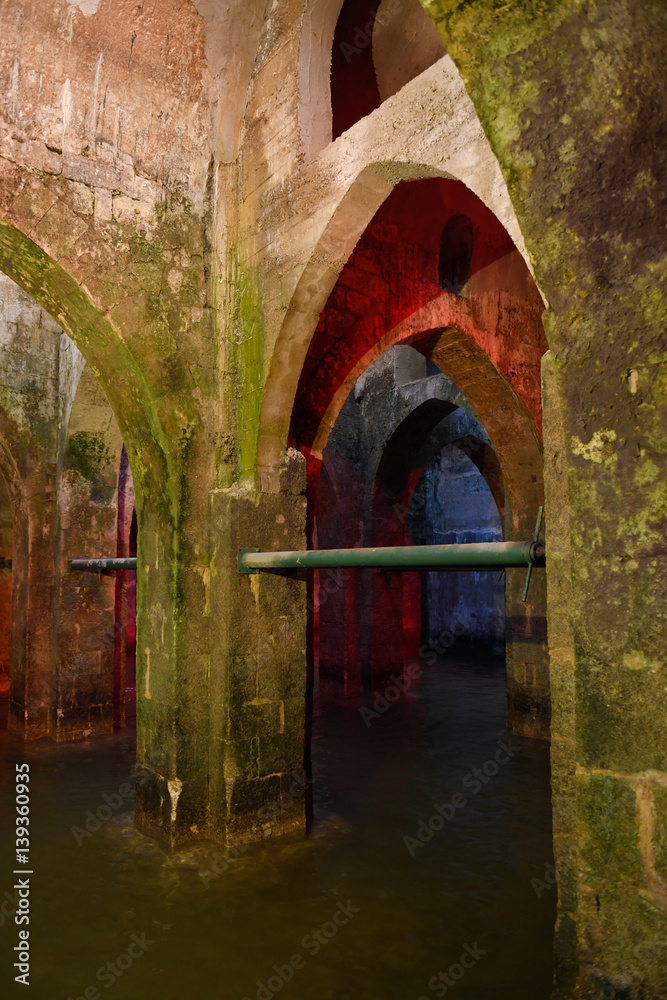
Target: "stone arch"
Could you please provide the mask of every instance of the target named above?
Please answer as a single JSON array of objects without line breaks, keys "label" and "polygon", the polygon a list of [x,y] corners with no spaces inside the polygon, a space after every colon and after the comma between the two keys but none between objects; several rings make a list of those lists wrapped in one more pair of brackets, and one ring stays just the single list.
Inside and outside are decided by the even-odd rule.
[{"label": "stone arch", "polygon": [[331,93],[330,89],[331,57],[335,29],[344,0],[309,0],[304,13],[299,43],[298,70],[299,125],[301,137],[306,156],[310,159],[331,141]]},{"label": "stone arch", "polygon": [[335,37],[345,5],[344,0],[312,0],[306,6],[301,25],[298,64],[298,111],[300,135],[306,157],[310,159],[332,141],[332,88],[338,83],[337,76],[354,66],[354,59],[360,55],[365,58],[368,70],[374,74],[378,105],[444,55],[445,49],[430,19],[417,0],[408,3],[389,0],[367,4],[368,12],[351,11],[351,36],[339,41],[339,52],[334,51]]},{"label": "stone arch", "polygon": [[505,489],[503,476],[498,458],[492,446],[476,434],[468,433],[456,439],[451,439],[449,434],[441,435],[437,427],[433,434],[427,454],[429,462],[443,446],[450,445],[458,449],[472,461],[488,487],[498,512],[504,531],[505,515]]},{"label": "stone arch", "polygon": [[[473,438],[468,414],[460,410],[464,395],[445,378],[445,384],[431,382],[425,361],[413,344],[388,352],[384,365],[376,371],[377,391],[365,379],[348,392],[345,424],[337,428],[334,446],[316,457],[309,453],[310,465],[321,465],[320,483],[314,467],[311,473],[310,495],[330,494],[336,484],[343,493],[344,526],[333,521],[330,533],[310,539],[310,544],[326,548],[412,544],[406,519],[414,488],[431,459],[449,442],[475,460],[500,511],[504,508],[504,486],[498,462],[483,431]],[[377,683],[413,660],[421,643],[421,574],[380,574],[367,571],[347,571],[320,631],[324,689],[348,696]],[[415,387],[407,389],[399,410],[382,411],[379,434],[363,431],[370,413],[375,412],[376,392],[389,389],[388,377],[396,381],[390,397],[403,385]],[[383,630],[382,642],[372,632],[370,623]],[[461,415],[453,426],[445,419],[457,412]],[[414,380],[425,379],[417,391]]]},{"label": "stone arch", "polygon": [[[510,499],[510,508],[517,510],[517,519],[513,524],[513,530],[524,529],[523,517],[518,512],[527,509],[526,529],[531,515],[541,501],[541,446],[535,422],[517,395],[503,378],[473,336],[474,324],[461,302],[445,295],[417,311],[390,331],[361,358],[335,393],[319,426],[311,451],[312,456],[321,455],[338,413],[357,379],[391,344],[407,343],[426,355],[457,385],[474,407],[494,446],[499,464],[504,473]],[[511,427],[516,439],[507,440],[506,427]],[[520,455],[513,458],[512,453],[516,443],[520,443]],[[500,499],[498,485],[494,484],[493,495]],[[458,322],[456,327],[448,325],[454,320]]]},{"label": "stone arch", "polygon": [[[142,698],[138,729],[138,754],[143,776],[136,793],[137,823],[176,841],[176,825],[187,839],[195,822],[206,824],[203,787],[191,781],[186,766],[192,734],[200,731],[201,704],[174,693],[191,682],[208,691],[210,669],[201,648],[208,624],[210,530],[207,487],[213,476],[216,452],[204,427],[204,409],[213,394],[216,377],[208,273],[204,263],[207,250],[203,187],[194,176],[192,188],[142,180],[129,192],[116,171],[108,188],[94,189],[96,160],[85,163],[87,184],[66,178],[59,172],[48,173],[0,162],[0,267],[53,317],[71,337],[99,379],[126,442],[137,497],[139,532],[137,585],[139,613],[138,668]],[[159,803],[172,800],[171,780],[179,776],[180,808],[162,811]],[[182,815],[185,804],[196,800],[197,820]],[[207,748],[197,751],[197,760],[205,760]],[[198,655],[187,653],[191,642]]]},{"label": "stone arch", "polygon": [[3,381],[0,403],[0,424],[7,454],[14,456],[22,490],[27,499],[15,520],[18,535],[28,539],[16,546],[12,576],[25,597],[12,610],[15,647],[18,667],[12,693],[10,727],[28,737],[47,736],[60,740],[106,731],[99,694],[100,684],[108,680],[101,660],[113,647],[112,637],[104,622],[110,580],[95,574],[69,574],[67,556],[115,555],[115,550],[104,545],[105,518],[115,537],[116,468],[122,444],[117,424],[102,388],[71,339],[34,298],[3,272],[0,276]]},{"label": "stone arch", "polygon": [[[103,688],[108,679],[99,661],[106,636],[102,621],[104,610],[90,590],[96,581],[103,591],[109,581],[95,575],[75,576],[67,572],[66,557],[78,554],[67,550],[73,535],[74,507],[81,516],[81,503],[70,504],[77,489],[62,472],[63,459],[84,460],[80,449],[68,454],[67,432],[76,422],[84,390],[98,398],[109,431],[113,425],[116,439],[121,440],[107,393],[129,428],[135,456],[142,454],[140,469],[149,490],[166,464],[158,446],[159,426],[137,363],[115,328],[80,283],[12,222],[0,218],[0,270],[50,318],[49,332],[61,341],[53,347],[57,385],[48,418],[48,434],[37,422],[26,435],[9,411],[0,407],[0,431],[17,460],[27,497],[18,520],[20,530],[15,540],[14,575],[12,617],[13,679],[11,685],[9,727],[24,738],[70,739],[106,730]],[[97,470],[88,470],[78,477],[97,493],[88,497],[88,524],[92,524],[112,501],[116,482],[94,482]],[[20,211],[13,211],[28,229],[34,203],[27,197]],[[96,544],[85,555],[115,555]],[[84,361],[77,344],[90,362],[80,380]],[[85,595],[70,592],[83,585]],[[35,369],[34,380],[47,376]],[[144,384],[144,400],[136,387]],[[32,183],[30,195],[40,197]],[[116,440],[111,451],[120,451]]]},{"label": "stone arch", "polygon": [[[505,534],[507,539],[532,537],[538,508],[544,504],[544,480],[541,442],[534,424],[521,401],[478,344],[457,328],[430,332],[422,343],[430,358],[460,387],[477,413],[494,447],[502,472],[507,500],[505,515]],[[546,632],[546,580],[544,574],[535,572],[527,604],[522,599],[523,572],[515,569],[506,571],[506,658],[508,681],[508,723],[517,733],[542,738],[549,737],[550,701],[549,666]]]},{"label": "stone arch", "polygon": [[508,534],[516,536],[527,531],[543,499],[542,452],[541,442],[533,421],[525,406],[476,341],[457,328],[450,328],[443,331],[434,331],[421,337],[421,347],[435,364],[451,378],[469,400],[491,440],[501,470],[509,505]]},{"label": "stone arch", "polygon": [[[397,324],[363,355],[348,374],[339,404],[361,372],[390,343],[409,343],[435,362],[468,397],[494,445],[507,489],[506,538],[530,538],[543,497],[540,433],[540,392],[539,363],[547,343],[538,317],[543,305],[526,268],[520,263],[523,285],[516,285],[518,295],[528,304],[523,286],[533,288],[527,314],[533,339],[508,346],[499,334],[500,327],[489,330],[485,324],[489,306],[474,293],[475,274],[470,278],[471,298],[438,291],[436,265],[434,297]],[[316,249],[303,270],[285,317],[271,358],[260,423],[258,461],[261,489],[269,493],[277,490],[293,403],[316,325],[344,267],[373,218],[401,180],[457,180],[445,171],[412,164],[378,163],[362,170],[330,218]],[[510,721],[516,732],[539,736],[548,735],[549,696],[543,576],[535,574],[529,606],[521,601],[524,574],[512,569],[506,573],[507,617],[511,638],[507,645],[507,660]],[[498,303],[509,278],[514,281],[517,275],[502,264],[490,266]],[[467,195],[476,199],[498,226],[498,216],[488,208],[489,202],[502,206],[502,197],[482,199],[467,187]],[[316,433],[314,442],[303,441],[316,462],[324,442]],[[331,425],[336,410],[329,409],[321,423]],[[521,261],[515,249],[502,252]],[[319,367],[329,380],[327,366]],[[335,407],[338,391],[329,405]]]},{"label": "stone arch", "polygon": [[[19,227],[6,219],[0,217],[0,269],[26,292],[59,323],[87,361],[101,385],[121,428],[125,431],[132,457],[145,480],[159,490],[166,478],[166,446],[149,387],[137,361],[119,332],[78,281]],[[139,453],[151,455],[154,461],[137,461]],[[24,218],[25,229],[31,229],[29,219]]]},{"label": "stone arch", "polygon": [[[456,409],[453,403],[437,398],[430,398],[422,402],[406,416],[393,433],[385,447],[376,472],[373,504],[376,509],[381,502],[392,506],[404,501],[413,473],[424,465],[428,459],[421,455],[421,448],[419,444],[427,440],[441,421]],[[419,450],[415,450],[416,443]]]},{"label": "stone arch", "polygon": [[[457,441],[452,433],[456,422],[453,417],[448,429],[434,445],[432,459],[424,468],[415,486],[407,516],[415,544],[449,544],[479,542],[499,542],[504,540],[504,528],[497,502],[494,498],[488,480],[480,471],[481,462],[473,460],[485,446],[493,456],[493,450],[471,435]],[[422,594],[421,641],[427,642],[447,630],[473,649],[482,647],[505,659],[506,605],[506,571],[474,571],[459,573],[426,572],[421,575]]]},{"label": "stone arch", "polygon": [[[538,509],[543,502],[542,448],[535,418],[483,349],[475,335],[465,301],[446,293],[414,313],[392,330],[361,359],[335,394],[315,437],[310,459],[316,459],[321,455],[336,417],[356,380],[390,344],[408,344],[434,362],[452,381],[469,401],[494,447],[475,452],[475,463],[486,479],[498,507],[505,515],[505,535],[506,539],[531,537]],[[534,573],[530,604],[524,606],[521,597],[524,573],[515,569],[506,572],[506,619],[509,636],[506,652],[507,657],[509,718],[516,731],[540,737],[548,735],[549,694],[544,612],[544,578]],[[397,607],[400,595],[392,594],[383,604]],[[385,674],[398,667],[394,658],[387,658]],[[403,544],[404,538],[384,539],[384,544]],[[399,502],[406,510],[408,493],[404,492]],[[374,674],[383,675],[383,664],[375,664]],[[400,485],[410,493],[416,480]],[[449,326],[455,315],[459,325]],[[376,537],[370,543],[381,544]]]},{"label": "stone arch", "polygon": [[[169,781],[178,774],[201,706],[173,695],[185,674],[207,690],[207,660],[183,654],[192,637],[200,645],[207,604],[208,510],[202,494],[215,459],[203,427],[202,406],[191,364],[193,345],[201,364],[201,385],[212,377],[210,346],[211,309],[206,305],[202,217],[183,199],[177,205],[137,202],[122,195],[114,196],[115,215],[102,221],[92,211],[92,199],[78,212],[75,201],[81,187],[57,177],[5,164],[0,171],[0,268],[35,299],[71,337],[99,379],[125,440],[134,478],[140,528],[138,562],[139,671],[142,700],[138,729],[138,756],[143,773],[136,797],[137,822],[175,841],[175,812],[162,812],[156,804],[171,797]],[[42,673],[45,706],[50,702],[52,663]],[[185,776],[183,783],[202,806],[202,797]],[[48,735],[50,722],[41,714],[39,736]],[[177,820],[187,838],[193,820]],[[177,336],[194,328],[201,337]],[[201,477],[189,474],[196,464]],[[162,726],[167,714],[174,724]]]},{"label": "stone arch", "polygon": [[[271,492],[277,489],[278,475],[288,437],[289,423],[300,375],[317,322],[344,266],[362,235],[378,210],[400,181],[438,177],[457,180],[451,173],[422,164],[380,162],[364,167],[339,201],[301,273],[299,280],[283,319],[271,356],[263,394],[258,436],[257,464],[261,488]],[[493,211],[502,209],[501,221],[508,218],[501,191],[494,200],[486,190],[490,206],[484,198],[479,199]],[[467,324],[472,330],[476,325],[469,315]]]},{"label": "stone arch", "polygon": [[469,457],[478,470],[488,486],[497,508],[502,526],[505,520],[505,490],[502,472],[495,450],[486,443],[473,436],[467,436],[451,443]]}]

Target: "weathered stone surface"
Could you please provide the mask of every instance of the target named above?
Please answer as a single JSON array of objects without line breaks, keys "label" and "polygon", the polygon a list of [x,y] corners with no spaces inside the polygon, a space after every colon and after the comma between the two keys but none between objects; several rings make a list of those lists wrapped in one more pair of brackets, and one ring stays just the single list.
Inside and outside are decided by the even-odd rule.
[{"label": "weathered stone surface", "polygon": [[[301,463],[282,469],[302,371],[333,288],[344,289],[347,312],[365,314],[381,281],[366,257],[338,281],[376,213],[401,181],[459,182],[504,229],[509,251],[471,277],[468,297],[445,293],[397,316],[383,315],[374,336],[338,340],[337,366],[312,353],[314,449],[323,442],[351,382],[389,345],[431,333],[430,355],[467,394],[494,444],[507,489],[508,537],[526,537],[542,499],[538,364],[546,345],[539,328],[543,295],[550,355],[543,368],[554,828],[559,891],[557,992],[564,997],[597,997],[605,986],[629,1000],[667,995],[661,944],[665,939],[664,781],[667,734],[664,707],[665,332],[664,263],[666,112],[664,72],[667,11],[649,0],[529,0],[522,2],[423,0],[448,53],[395,91],[377,47],[386,100],[331,142],[330,55],[339,8],[336,4],[167,2],[19,0],[0,9],[0,268],[36,301],[31,322],[41,350],[18,345],[0,388],[0,466],[14,512],[10,658],[12,727],[27,737],[100,731],[109,725],[108,650],[91,639],[116,599],[106,581],[63,582],[59,532],[83,542],[85,518],[95,516],[98,537],[111,540],[112,482],[106,480],[100,438],[73,440],[62,472],[67,420],[54,417],[56,356],[64,399],[75,355],[53,350],[58,328],[75,342],[107,397],[132,466],[138,513],[138,822],[173,844],[209,836],[231,844],[302,826],[307,795],[288,792],[303,770],[307,613],[304,581],[275,576],[238,577],[235,560],[239,546],[303,547],[307,535]],[[529,607],[521,607],[519,572],[509,574],[510,684],[530,730],[544,735],[548,705],[543,580],[534,576]],[[80,640],[70,627],[71,674],[52,655],[52,612],[74,625],[77,607],[92,629]],[[393,246],[406,234],[397,227],[383,236]],[[57,723],[55,689],[65,713]]]}]

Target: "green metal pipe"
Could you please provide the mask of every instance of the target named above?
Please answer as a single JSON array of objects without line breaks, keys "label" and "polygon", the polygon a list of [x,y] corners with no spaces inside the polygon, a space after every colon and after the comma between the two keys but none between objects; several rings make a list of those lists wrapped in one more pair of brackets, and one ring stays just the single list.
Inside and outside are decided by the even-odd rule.
[{"label": "green metal pipe", "polygon": [[244,574],[252,574],[264,569],[274,570],[308,568],[368,568],[405,570],[413,569],[488,570],[517,567],[545,566],[545,547],[538,542],[517,541],[512,542],[472,543],[444,545],[431,545],[265,552],[249,548],[241,549],[238,558],[238,572]]},{"label": "green metal pipe", "polygon": [[[238,571],[243,574],[252,574],[264,569],[335,568],[415,569],[488,570],[517,567],[522,568],[545,565],[544,545],[534,542],[498,542],[494,543],[470,543],[446,545],[432,545],[266,552],[248,548],[240,550],[238,560]],[[107,570],[137,570],[137,558],[122,558],[68,559],[68,566],[71,571],[97,572]]]},{"label": "green metal pipe", "polygon": [[107,570],[137,570],[137,558],[127,558],[105,558],[83,559],[68,559],[68,568],[73,571],[96,572]]}]

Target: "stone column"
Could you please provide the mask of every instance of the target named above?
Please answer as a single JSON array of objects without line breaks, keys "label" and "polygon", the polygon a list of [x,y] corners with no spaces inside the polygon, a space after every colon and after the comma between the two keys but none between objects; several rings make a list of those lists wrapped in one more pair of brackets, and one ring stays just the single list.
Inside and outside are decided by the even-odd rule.
[{"label": "stone column", "polygon": [[552,353],[544,355],[542,367],[543,389],[546,503],[548,516],[546,526],[548,601],[548,624],[552,713],[551,734],[552,796],[554,853],[559,891],[559,903],[556,930],[557,982],[564,991],[574,988],[576,961],[576,917],[578,904],[577,841],[575,662],[572,610],[572,575],[565,436]]},{"label": "stone column", "polygon": [[139,525],[137,667],[137,755],[136,824],[174,846],[207,838],[230,846],[305,827],[306,805],[304,765],[306,713],[306,581],[276,574],[240,575],[237,569],[238,549],[249,545],[267,549],[304,548],[306,539],[305,463],[301,455],[292,455],[281,474],[279,492],[267,493],[239,487],[215,488],[206,503],[207,476],[196,478],[177,537],[183,551],[179,553],[169,526],[168,509],[146,504],[136,482]]},{"label": "stone column", "polygon": [[667,105],[662,67],[667,39],[667,10],[649,0],[555,3],[540,13],[524,4],[498,10],[482,0],[460,6],[445,0],[428,0],[427,6],[461,72],[504,173],[541,290],[549,304],[543,320],[553,358],[544,365],[549,637],[554,650],[553,793],[559,892],[557,996],[638,998],[667,995],[667,870],[666,863],[667,713],[665,709],[665,397],[665,199]]},{"label": "stone column", "polygon": [[64,470],[59,492],[60,532],[60,552],[59,601],[57,621],[57,705],[52,736],[57,740],[68,740],[111,732],[113,725],[114,624],[116,582],[112,573],[69,571],[67,557],[87,558],[112,557],[116,554],[117,513],[117,454],[105,455],[102,443],[93,432],[79,432],[72,440],[77,441],[76,464]]},{"label": "stone column", "polygon": [[[527,600],[523,601],[526,569],[507,569],[506,575],[505,597],[506,601],[506,655],[508,686],[508,725],[515,734],[540,739],[550,739],[550,708],[549,653],[547,637],[546,580],[545,569],[533,569]],[[532,538],[539,503],[525,511],[521,520],[523,527],[509,537],[524,540]]]},{"label": "stone column", "polygon": [[[612,581],[591,581],[589,566],[593,536],[581,536],[577,455],[565,432],[564,370],[550,352],[543,362],[543,388],[545,408],[545,483],[549,518],[547,522],[549,643],[551,661],[554,846],[559,892],[559,906],[556,931],[557,996],[570,998],[578,983],[585,996],[600,996],[606,987],[626,997],[644,994],[627,992],[631,983],[649,983],[658,992],[667,986],[664,957],[667,944],[667,782],[664,751],[667,744],[657,652],[649,629],[642,648],[613,657],[611,648],[589,645],[595,629],[610,637],[634,628],[632,617],[609,618],[593,595],[600,586],[612,586]],[[605,459],[613,462],[611,449]]]},{"label": "stone column", "polygon": [[174,497],[173,479],[166,479],[162,491],[144,491],[144,484],[134,475],[138,517],[137,588],[137,780],[135,794],[135,821],[139,827],[174,846],[209,837],[210,737],[209,707],[213,685],[210,643],[223,643],[228,623],[227,607],[213,607],[211,598],[213,587],[210,551],[209,489],[211,480],[202,453],[192,455],[191,467],[176,478],[182,491],[177,503]]},{"label": "stone column", "polygon": [[50,735],[53,720],[54,694],[52,627],[55,575],[53,540],[56,497],[53,477],[48,474],[52,469],[48,466],[26,474],[22,482],[23,502],[17,512],[16,529],[14,540],[10,677],[10,698],[8,728],[14,734],[28,740],[43,738]]},{"label": "stone column", "polygon": [[298,549],[306,547],[306,490],[305,461],[299,453],[289,452],[280,477],[280,491],[268,493],[230,488],[213,494],[213,529],[216,547],[212,570],[216,580],[211,609],[216,630],[211,663],[211,693],[210,834],[231,846],[306,827],[305,732],[308,708],[306,697],[306,581],[293,576],[270,573],[239,575],[237,569],[238,549],[251,546],[265,550]]},{"label": "stone column", "polygon": [[12,574],[11,565],[13,554],[13,515],[11,499],[4,476],[0,473],[0,558],[4,563],[0,568],[0,699],[7,699],[9,694],[11,615]]}]

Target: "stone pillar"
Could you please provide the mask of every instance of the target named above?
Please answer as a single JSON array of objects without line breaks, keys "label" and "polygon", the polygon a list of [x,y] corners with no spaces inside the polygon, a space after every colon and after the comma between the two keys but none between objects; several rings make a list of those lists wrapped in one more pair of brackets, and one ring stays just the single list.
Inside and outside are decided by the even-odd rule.
[{"label": "stone pillar", "polygon": [[223,643],[230,613],[225,606],[213,608],[209,542],[210,532],[208,493],[210,478],[201,453],[192,457],[192,469],[199,468],[200,478],[184,471],[181,477],[181,519],[175,524],[173,488],[168,480],[161,494],[151,490],[147,497],[134,476],[138,517],[137,586],[137,778],[135,793],[135,821],[138,827],[176,847],[193,840],[206,839],[209,834],[209,777],[210,737],[209,704],[214,683],[209,644]]},{"label": "stone pillar", "polygon": [[56,499],[55,462],[25,475],[22,484],[23,502],[16,514],[16,530],[14,539],[10,676],[10,698],[8,728],[13,734],[28,740],[50,736],[54,701],[54,686],[52,644],[52,619],[55,577],[54,554],[54,523]]},{"label": "stone pillar", "polygon": [[[207,838],[230,846],[305,827],[306,805],[304,764],[306,713],[306,581],[276,574],[239,575],[237,565],[239,547],[255,546],[265,549],[305,548],[306,536],[305,461],[293,453],[282,472],[279,492],[267,493],[236,487],[213,489],[209,507],[203,501],[204,486],[193,498],[189,516],[178,532],[184,549],[181,566],[175,566],[166,510],[146,505],[137,487],[139,526],[137,668],[137,766],[136,821],[138,826],[176,846]],[[210,563],[205,563],[209,533],[211,538]],[[205,510],[211,511],[210,527],[204,523]]]},{"label": "stone pillar", "polygon": [[[534,17],[524,4],[505,9],[502,19],[488,2],[454,6],[449,0],[429,0],[427,5],[461,74],[500,162],[542,292],[550,305],[543,319],[552,355],[544,369],[549,628],[553,662],[553,794],[559,891],[557,950],[557,996],[564,998],[622,997],[627,1000],[667,995],[667,895],[665,797],[667,777],[664,649],[666,645],[664,532],[665,514],[665,259],[666,84],[662,66],[667,39],[667,10],[650,0],[553,4],[547,16]],[[590,67],[603,63],[605,87],[595,86]],[[513,55],[504,60],[488,57],[503,50],[510,38]]]},{"label": "stone pillar", "polygon": [[60,569],[56,651],[57,659],[57,702],[52,735],[57,740],[69,740],[111,732],[113,725],[114,628],[116,582],[113,574],[96,572],[73,572],[68,569],[67,558],[113,557],[116,553],[117,516],[117,454],[106,454],[103,441],[93,432],[77,432],[70,440],[59,491],[60,535]]},{"label": "stone pillar", "polygon": [[212,569],[216,579],[211,611],[217,629],[211,662],[210,835],[230,845],[244,843],[306,827],[305,729],[307,717],[306,686],[306,578],[268,573],[241,576],[237,571],[238,549],[251,546],[265,550],[300,549],[306,546],[306,490],[305,459],[299,454],[290,450],[280,477],[280,492],[270,493],[225,489],[214,493],[213,530],[217,545]]},{"label": "stone pillar", "polygon": [[[515,734],[548,740],[550,736],[550,716],[551,712],[546,607],[546,578],[544,569],[534,569],[526,603],[522,598],[526,574],[524,569],[507,569],[506,574],[506,656],[508,687],[508,725]],[[538,514],[536,509],[526,513],[524,530],[514,534],[514,538],[531,539],[535,523],[530,527],[530,515]]]},{"label": "stone pillar", "polygon": [[[533,569],[527,600],[522,601],[527,570],[522,568],[506,569],[505,599],[506,609],[505,645],[508,686],[508,725],[516,735],[549,740],[551,710],[547,630],[546,575],[544,568]],[[507,540],[531,540],[534,534],[539,508],[544,502],[542,468],[535,469],[535,456],[531,454],[514,485],[513,496],[506,506],[506,525],[505,536]],[[544,539],[544,523],[540,535]]]},{"label": "stone pillar", "polygon": [[576,924],[578,903],[577,842],[575,659],[572,607],[572,578],[569,507],[564,429],[551,352],[547,352],[542,362],[545,463],[545,484],[547,515],[545,539],[548,550],[548,623],[552,714],[551,733],[552,799],[554,851],[559,897],[556,931],[556,983],[565,994],[575,986],[577,961]]},{"label": "stone pillar", "polygon": [[[340,697],[358,696],[361,688],[360,653],[360,585],[359,572],[339,569],[317,571],[317,624],[319,687],[321,691]],[[318,480],[310,489],[310,508],[314,508],[317,531],[316,548],[345,548],[354,546],[358,521],[352,514],[355,499],[360,495],[359,485],[354,476],[354,469],[337,461],[333,455],[333,462],[322,462]]]},{"label": "stone pillar", "polygon": [[[319,614],[319,685],[322,692],[341,697],[355,697],[360,694],[361,686],[359,637],[359,574],[357,570],[319,570],[318,606]],[[345,547],[340,542],[334,547]],[[320,547],[331,547],[323,543]]]},{"label": "stone pillar", "polygon": [[12,577],[11,563],[13,555],[13,515],[10,495],[4,476],[0,475],[0,559],[2,563],[0,567],[0,699],[7,699],[9,694],[10,658],[11,613]]},{"label": "stone pillar", "polygon": [[[578,984],[582,997],[606,995],[604,988],[619,996],[664,995],[667,985],[667,777],[665,761],[667,734],[657,656],[650,632],[644,636],[644,649],[614,657],[611,650],[589,644],[595,629],[633,629],[632,618],[606,623],[604,611],[591,597],[587,555],[592,538],[586,544],[579,531],[581,513],[578,504],[576,453],[567,440],[563,410],[563,371],[550,353],[543,362],[545,430],[545,482],[549,517],[547,524],[549,638],[551,662],[554,849],[559,890],[559,905],[556,931],[557,997],[570,998]],[[579,551],[575,561],[572,540],[576,534]]]},{"label": "stone pillar", "polygon": [[[406,634],[404,593],[409,584],[405,572],[376,570],[372,574],[370,677],[372,689],[381,688],[388,684],[392,675],[402,676],[405,663],[405,655],[410,643]],[[370,508],[366,515],[368,522],[368,537],[370,546],[400,546],[408,544],[407,515],[413,484],[407,487],[399,497],[386,488],[379,475],[374,484]],[[419,608],[419,625],[421,626],[421,597],[416,602]],[[413,623],[409,621],[410,631]]]}]

